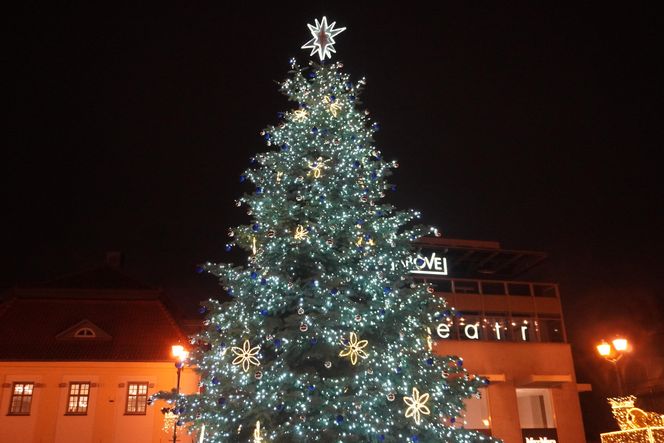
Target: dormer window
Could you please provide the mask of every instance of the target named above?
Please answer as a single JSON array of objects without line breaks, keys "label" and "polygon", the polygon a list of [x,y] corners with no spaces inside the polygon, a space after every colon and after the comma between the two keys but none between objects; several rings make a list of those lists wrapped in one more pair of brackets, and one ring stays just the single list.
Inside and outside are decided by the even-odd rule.
[{"label": "dormer window", "polygon": [[86,341],[94,342],[99,341],[107,341],[112,340],[112,337],[106,332],[98,326],[86,319],[79,322],[71,326],[65,330],[59,333],[56,337],[57,340]]},{"label": "dormer window", "polygon": [[74,335],[77,338],[96,338],[96,333],[90,328],[84,327],[77,330]]}]

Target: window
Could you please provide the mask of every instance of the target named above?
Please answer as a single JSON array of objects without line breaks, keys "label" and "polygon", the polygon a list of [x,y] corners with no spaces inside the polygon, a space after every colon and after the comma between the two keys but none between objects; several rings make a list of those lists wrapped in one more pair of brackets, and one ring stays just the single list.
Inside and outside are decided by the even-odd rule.
[{"label": "window", "polygon": [[454,293],[475,294],[479,294],[479,285],[477,281],[454,280]]},{"label": "window", "polygon": [[563,332],[562,323],[560,319],[548,318],[544,318],[539,320],[540,325],[540,329],[541,341],[546,342],[564,342],[564,336]]},{"label": "window", "polygon": [[10,405],[9,415],[29,415],[31,408],[34,385],[34,382],[16,382],[13,384],[12,395]]},{"label": "window", "polygon": [[127,400],[125,413],[128,415],[145,415],[146,413],[147,400],[148,382],[129,382],[127,390]]},{"label": "window", "polygon": [[95,338],[96,336],[95,332],[90,328],[85,327],[77,330],[74,335],[77,338]]},{"label": "window", "polygon": [[90,386],[90,382],[70,382],[69,389],[67,411],[66,415],[86,415],[88,410]]},{"label": "window", "polygon": [[508,283],[508,291],[509,295],[522,296],[531,296],[530,286],[528,284],[516,283]]},{"label": "window", "polygon": [[460,418],[456,422],[456,427],[462,427],[466,429],[479,430],[486,430],[490,429],[491,421],[489,413],[489,407],[486,396],[487,395],[486,390],[482,389],[481,391],[469,398],[464,400],[465,409]]},{"label": "window", "polygon": [[516,389],[517,398],[520,423],[522,429],[544,429],[555,428],[551,403],[550,392],[548,389]]},{"label": "window", "polygon": [[482,293],[486,295],[505,295],[505,284],[501,282],[482,282]]}]

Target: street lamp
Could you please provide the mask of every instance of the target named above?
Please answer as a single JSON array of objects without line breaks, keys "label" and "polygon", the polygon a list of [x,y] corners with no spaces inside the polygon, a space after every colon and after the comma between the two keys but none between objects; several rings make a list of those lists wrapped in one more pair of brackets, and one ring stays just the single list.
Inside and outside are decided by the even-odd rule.
[{"label": "street lamp", "polygon": [[[178,412],[178,403],[180,388],[181,373],[184,366],[184,362],[188,356],[189,353],[185,350],[183,346],[178,344],[172,346],[172,356],[176,359],[175,366],[177,369],[177,379],[176,390],[175,403],[173,409],[174,413],[179,416]],[[173,438],[172,442],[176,443],[177,437],[177,432],[179,417],[174,421],[173,430]]]},{"label": "street lamp", "polygon": [[629,344],[627,339],[620,337],[613,339],[610,343],[603,339],[601,343],[596,346],[597,351],[601,357],[613,364],[617,379],[619,392],[622,397],[623,395],[623,387],[622,378],[618,366],[618,361],[623,357],[624,353],[628,350]]}]

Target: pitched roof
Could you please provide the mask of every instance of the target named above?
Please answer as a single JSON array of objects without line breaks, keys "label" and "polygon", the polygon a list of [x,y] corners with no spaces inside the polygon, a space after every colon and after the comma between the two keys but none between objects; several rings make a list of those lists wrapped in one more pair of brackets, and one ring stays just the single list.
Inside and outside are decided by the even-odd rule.
[{"label": "pitched roof", "polygon": [[98,267],[61,276],[49,281],[28,286],[30,287],[49,288],[55,289],[57,288],[72,289],[110,289],[133,290],[155,290],[156,288],[136,279],[120,270],[117,266],[103,265]]},{"label": "pitched roof", "polygon": [[[128,288],[112,289],[106,286],[114,286],[119,281],[106,278],[113,273],[103,272],[95,275],[102,276],[99,286],[95,286],[90,274],[86,277],[69,280],[75,288],[62,287],[63,279],[54,285],[45,284],[11,290],[9,299],[0,308],[0,360],[9,361],[170,361],[170,346],[179,341],[186,344],[186,338],[161,299],[160,292],[145,285],[142,291],[139,285],[130,284]],[[81,327],[90,327],[95,333],[96,337],[75,337],[75,331]]]}]

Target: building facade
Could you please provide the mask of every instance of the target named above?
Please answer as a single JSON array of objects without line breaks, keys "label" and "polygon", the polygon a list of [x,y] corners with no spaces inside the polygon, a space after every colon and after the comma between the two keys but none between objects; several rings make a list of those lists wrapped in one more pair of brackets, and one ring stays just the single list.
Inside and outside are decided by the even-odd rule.
[{"label": "building facade", "polygon": [[[6,294],[0,308],[0,442],[25,443],[153,443],[172,441],[173,426],[160,411],[162,405],[149,406],[149,396],[161,390],[169,391],[176,386],[177,371],[170,353],[172,344],[186,343],[186,338],[165,306],[160,291],[128,277],[115,267],[105,266],[93,270],[68,276],[48,283],[13,289]],[[187,368],[182,372],[181,392],[196,392],[197,379],[193,370]],[[193,438],[180,431],[178,442],[191,442]]]},{"label": "building facade", "polygon": [[543,252],[503,250],[498,243],[434,238],[420,240],[421,252],[411,265],[415,276],[432,284],[435,291],[433,296],[444,296],[453,309],[443,314],[430,328],[436,353],[461,356],[465,367],[471,372],[487,377],[490,381],[481,398],[468,400],[466,415],[456,422],[460,425],[503,439],[506,443],[580,443],[585,441],[579,398],[579,392],[590,388],[576,381],[570,345],[567,340],[559,293],[558,284],[521,278],[547,258]]}]

